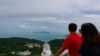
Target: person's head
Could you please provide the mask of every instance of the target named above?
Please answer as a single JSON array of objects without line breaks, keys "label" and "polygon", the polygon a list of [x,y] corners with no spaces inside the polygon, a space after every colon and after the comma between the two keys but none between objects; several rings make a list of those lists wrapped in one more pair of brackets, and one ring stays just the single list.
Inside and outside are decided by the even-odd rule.
[{"label": "person's head", "polygon": [[69,27],[68,30],[69,28],[69,32],[76,32],[77,29],[77,25],[74,23],[70,23],[68,27]]},{"label": "person's head", "polygon": [[82,23],[81,29],[81,33],[84,39],[84,42],[91,43],[100,43],[100,36],[98,31],[94,24],[90,23],[84,23],[83,25]]}]

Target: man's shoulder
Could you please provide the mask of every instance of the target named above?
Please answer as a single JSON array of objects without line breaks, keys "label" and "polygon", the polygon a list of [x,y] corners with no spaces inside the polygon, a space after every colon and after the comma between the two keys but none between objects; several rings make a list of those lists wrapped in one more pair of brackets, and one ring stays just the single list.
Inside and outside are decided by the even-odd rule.
[{"label": "man's shoulder", "polygon": [[72,37],[73,36],[79,36],[81,35],[77,33],[73,33],[73,34],[68,35]]}]

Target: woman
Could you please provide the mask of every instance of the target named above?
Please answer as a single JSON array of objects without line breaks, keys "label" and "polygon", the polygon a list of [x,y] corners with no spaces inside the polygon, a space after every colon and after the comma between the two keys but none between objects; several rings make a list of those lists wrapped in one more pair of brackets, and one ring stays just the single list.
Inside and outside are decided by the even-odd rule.
[{"label": "woman", "polygon": [[79,52],[81,56],[100,56],[100,36],[98,31],[96,27],[94,27],[96,26],[91,23],[84,23],[83,25],[82,23],[81,29],[81,33],[83,38],[83,42],[80,48],[79,47]]}]

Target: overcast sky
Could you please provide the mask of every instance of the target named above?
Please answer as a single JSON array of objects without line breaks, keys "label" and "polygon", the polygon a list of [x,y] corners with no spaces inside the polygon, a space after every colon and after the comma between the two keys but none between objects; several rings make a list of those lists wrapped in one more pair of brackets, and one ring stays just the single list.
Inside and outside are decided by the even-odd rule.
[{"label": "overcast sky", "polygon": [[100,32],[100,0],[0,0],[0,33],[8,34],[9,33],[16,33],[23,32],[21,33],[27,32],[42,31],[59,32],[64,33],[68,32],[67,27],[69,23],[74,23],[78,24],[78,28],[80,28],[80,25],[83,23],[90,22],[94,23]]}]

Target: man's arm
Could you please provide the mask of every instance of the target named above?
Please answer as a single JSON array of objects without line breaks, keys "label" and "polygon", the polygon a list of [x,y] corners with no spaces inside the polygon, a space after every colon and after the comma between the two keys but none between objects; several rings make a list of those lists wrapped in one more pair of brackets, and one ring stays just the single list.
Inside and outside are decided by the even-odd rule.
[{"label": "man's arm", "polygon": [[59,56],[63,51],[69,47],[72,41],[72,38],[68,36],[64,41],[61,47],[54,56]]},{"label": "man's arm", "polygon": [[58,56],[66,49],[61,48],[60,48],[54,56]]}]

